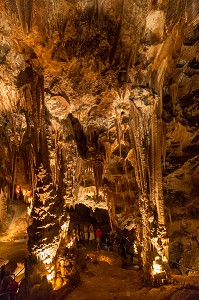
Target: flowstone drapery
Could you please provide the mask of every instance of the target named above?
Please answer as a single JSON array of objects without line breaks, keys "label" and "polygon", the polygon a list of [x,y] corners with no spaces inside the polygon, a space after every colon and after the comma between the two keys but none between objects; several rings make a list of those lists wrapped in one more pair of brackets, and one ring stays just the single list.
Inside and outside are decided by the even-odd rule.
[{"label": "flowstone drapery", "polygon": [[165,221],[162,182],[161,155],[162,124],[161,115],[161,99],[149,89],[143,88],[135,88],[132,92],[130,99],[131,103],[130,118],[130,134],[134,155],[132,163],[134,166],[136,179],[139,189],[139,206],[141,221],[137,228],[137,234],[138,240],[142,246],[141,249],[141,254],[144,268],[147,270],[149,267],[149,262],[151,247],[152,244],[156,250],[156,254],[163,256],[168,258],[166,228]]}]

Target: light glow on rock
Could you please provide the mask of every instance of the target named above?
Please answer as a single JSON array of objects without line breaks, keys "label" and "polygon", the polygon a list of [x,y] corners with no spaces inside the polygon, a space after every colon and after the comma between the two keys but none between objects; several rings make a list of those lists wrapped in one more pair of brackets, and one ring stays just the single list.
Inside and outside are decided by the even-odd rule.
[{"label": "light glow on rock", "polygon": [[138,254],[137,244],[135,242],[133,246],[134,250],[134,253],[137,254]]},{"label": "light glow on rock", "polygon": [[161,273],[165,273],[166,274],[165,270],[163,268],[163,264],[167,263],[167,258],[165,257],[156,256],[153,262],[152,269],[152,274],[153,276]]},{"label": "light glow on rock", "polygon": [[47,274],[47,280],[50,281],[55,277],[55,273],[53,270],[51,273]]},{"label": "light glow on rock", "polygon": [[152,268],[153,275],[155,275],[162,272],[162,266],[159,264],[155,262],[153,262],[153,270]]}]

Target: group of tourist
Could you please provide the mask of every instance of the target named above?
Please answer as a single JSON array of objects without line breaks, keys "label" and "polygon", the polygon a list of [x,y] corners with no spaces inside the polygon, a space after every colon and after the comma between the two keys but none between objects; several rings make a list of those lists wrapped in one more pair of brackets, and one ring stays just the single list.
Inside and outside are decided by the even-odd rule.
[{"label": "group of tourist", "polygon": [[16,299],[16,295],[18,288],[18,284],[11,276],[9,271],[6,271],[6,266],[4,265],[2,265],[0,271],[0,299],[3,300],[14,300]]},{"label": "group of tourist", "polygon": [[92,245],[94,245],[96,239],[97,246],[97,250],[100,250],[101,248],[101,240],[102,232],[100,228],[97,228],[95,231],[93,224],[87,225],[86,223],[83,227],[78,223],[74,223],[72,231],[69,228],[68,233],[68,235],[69,239],[75,237],[76,245],[77,248],[81,247],[85,248],[85,243],[87,243],[87,242]]},{"label": "group of tourist", "polygon": [[103,234],[103,239],[104,249],[109,251],[111,250],[118,253],[122,258],[126,259],[127,257],[127,251],[129,255],[130,253],[131,260],[133,263],[134,249],[134,244],[133,240],[129,241],[129,239],[125,237],[125,236],[114,231],[112,231],[109,233],[104,233],[98,226],[95,230],[93,224],[87,225],[89,224],[86,224],[82,225],[78,223],[74,223],[72,229],[68,230],[68,235],[69,241],[71,238],[75,238],[76,247],[79,248],[85,248],[85,243],[88,243],[92,245],[96,242],[97,251],[101,249],[102,241],[102,236]]}]

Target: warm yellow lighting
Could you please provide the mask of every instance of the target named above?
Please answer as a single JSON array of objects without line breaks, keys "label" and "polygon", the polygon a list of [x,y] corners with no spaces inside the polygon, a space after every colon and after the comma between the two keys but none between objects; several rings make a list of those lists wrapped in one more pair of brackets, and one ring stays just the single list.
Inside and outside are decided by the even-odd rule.
[{"label": "warm yellow lighting", "polygon": [[23,192],[24,200],[26,203],[31,203],[32,199],[32,191],[27,189],[21,188],[22,194]]},{"label": "warm yellow lighting", "polygon": [[18,195],[20,192],[20,186],[17,185],[15,190]]},{"label": "warm yellow lighting", "polygon": [[162,266],[160,262],[160,258],[158,255],[153,262],[152,269],[152,274],[155,275],[161,273],[162,273],[163,269],[162,271]]},{"label": "warm yellow lighting", "polygon": [[67,226],[67,225],[66,221],[61,227],[62,230],[66,230]]},{"label": "warm yellow lighting", "polygon": [[66,221],[61,227],[61,234],[65,239],[66,232],[67,227],[68,229],[68,225]]},{"label": "warm yellow lighting", "polygon": [[70,241],[66,246],[68,248],[69,248],[73,247],[74,241],[74,239]]},{"label": "warm yellow lighting", "polygon": [[29,197],[29,201],[30,205],[31,206],[27,207],[27,211],[28,215],[31,215],[32,210],[33,206],[33,198],[31,197]]},{"label": "warm yellow lighting", "polygon": [[22,192],[23,196],[26,196],[27,192],[26,189],[22,189]]},{"label": "warm yellow lighting", "polygon": [[51,249],[46,249],[42,251],[36,256],[39,258],[40,262],[41,260],[44,264],[48,264],[47,265],[52,263],[53,257],[54,257]]},{"label": "warm yellow lighting", "polygon": [[103,255],[99,255],[101,256],[98,256],[98,260],[101,261],[107,262],[110,266],[111,265],[113,264],[113,258]]},{"label": "warm yellow lighting", "polygon": [[135,242],[133,246],[134,252],[134,254],[138,254],[137,244]]},{"label": "warm yellow lighting", "polygon": [[47,275],[47,280],[50,281],[54,278],[54,271],[48,274]]},{"label": "warm yellow lighting", "polygon": [[153,263],[153,273],[154,275],[162,272],[162,266],[156,263]]}]

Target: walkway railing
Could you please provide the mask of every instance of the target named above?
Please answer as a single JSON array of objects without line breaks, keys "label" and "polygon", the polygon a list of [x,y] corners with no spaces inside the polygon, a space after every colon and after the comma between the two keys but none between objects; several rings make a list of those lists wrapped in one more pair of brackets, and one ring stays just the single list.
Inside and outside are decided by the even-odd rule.
[{"label": "walkway railing", "polygon": [[[15,278],[21,274],[19,273],[23,273],[21,272],[26,269],[25,268],[24,266],[16,275],[15,273]],[[24,277],[23,276],[23,278],[24,278]],[[20,279],[20,281],[21,281],[21,280]]]}]

